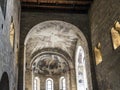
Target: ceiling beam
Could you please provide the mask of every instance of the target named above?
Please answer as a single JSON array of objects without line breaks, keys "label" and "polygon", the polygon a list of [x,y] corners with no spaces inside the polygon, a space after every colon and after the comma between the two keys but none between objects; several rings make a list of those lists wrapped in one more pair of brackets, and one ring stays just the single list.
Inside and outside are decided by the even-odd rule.
[{"label": "ceiling beam", "polygon": [[88,11],[89,8],[92,2],[91,0],[21,0],[22,9],[23,7],[24,9],[27,8],[39,8],[54,9],[60,9],[65,10],[63,9],[68,10],[73,10],[84,11]]},{"label": "ceiling beam", "polygon": [[91,4],[93,2],[90,0],[21,0],[21,2],[32,3],[38,3],[38,4],[42,3],[55,4],[77,4],[82,5]]}]

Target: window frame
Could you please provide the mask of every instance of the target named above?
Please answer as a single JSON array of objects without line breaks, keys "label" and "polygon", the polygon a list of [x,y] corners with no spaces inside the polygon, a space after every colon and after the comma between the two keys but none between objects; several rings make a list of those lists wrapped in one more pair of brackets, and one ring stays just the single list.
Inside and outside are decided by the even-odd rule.
[{"label": "window frame", "polygon": [[[64,76],[62,76],[63,77],[60,77],[59,84],[60,86],[59,85],[60,90],[66,90],[66,80]],[[65,87],[64,85],[65,83]]]},{"label": "window frame", "polygon": [[[54,90],[54,84],[53,79],[49,78],[47,78],[46,81],[46,90]],[[51,88],[47,88],[50,87],[48,85],[48,81],[52,82],[51,83]]]},{"label": "window frame", "polygon": [[[85,61],[85,54],[84,54],[84,51],[83,48],[81,46],[78,46],[78,48],[77,48],[77,52],[76,52],[75,68],[76,68],[76,83],[77,83],[77,90],[81,89],[80,90],[85,90],[88,89],[87,75],[86,75],[86,66],[85,63],[87,62]],[[78,60],[81,59],[81,61]],[[79,71],[81,71],[79,72]],[[80,74],[79,74],[80,73]]]},{"label": "window frame", "polygon": [[39,77],[35,77],[33,81],[33,90],[40,90],[40,81]]}]

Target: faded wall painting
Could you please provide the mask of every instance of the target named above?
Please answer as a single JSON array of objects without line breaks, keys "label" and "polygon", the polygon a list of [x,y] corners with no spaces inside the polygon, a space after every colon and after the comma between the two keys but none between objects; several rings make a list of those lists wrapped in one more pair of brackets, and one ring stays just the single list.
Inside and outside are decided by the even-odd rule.
[{"label": "faded wall painting", "polygon": [[47,54],[45,55],[41,55],[43,56],[38,59],[40,60],[36,60],[33,65],[33,69],[34,73],[44,74],[49,75],[59,74],[67,72],[69,69],[69,67],[65,60],[60,57],[56,55],[51,55]]}]

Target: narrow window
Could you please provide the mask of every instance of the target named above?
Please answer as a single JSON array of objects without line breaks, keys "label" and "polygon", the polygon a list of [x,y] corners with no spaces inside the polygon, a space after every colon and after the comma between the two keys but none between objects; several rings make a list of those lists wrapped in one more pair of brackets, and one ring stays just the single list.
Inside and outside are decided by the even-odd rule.
[{"label": "narrow window", "polygon": [[80,45],[77,50],[76,59],[76,76],[77,86],[77,90],[87,90],[88,87],[87,82],[86,70],[84,56],[84,52],[82,47]]},{"label": "narrow window", "polygon": [[4,19],[6,15],[6,12],[7,0],[0,0],[0,5],[3,13]]},{"label": "narrow window", "polygon": [[35,77],[34,80],[34,84],[33,82],[34,85],[33,86],[34,90],[40,90],[40,81],[38,77]]},{"label": "narrow window", "polygon": [[66,81],[64,77],[61,77],[60,80],[60,90],[66,90]]},{"label": "narrow window", "polygon": [[49,77],[46,81],[46,90],[54,90],[53,87],[53,80],[50,78]]}]

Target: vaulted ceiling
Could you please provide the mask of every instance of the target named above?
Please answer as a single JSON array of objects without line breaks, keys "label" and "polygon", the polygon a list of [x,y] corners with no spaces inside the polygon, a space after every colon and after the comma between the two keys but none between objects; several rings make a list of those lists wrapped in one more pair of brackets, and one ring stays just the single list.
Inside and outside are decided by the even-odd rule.
[{"label": "vaulted ceiling", "polygon": [[29,69],[33,68],[34,73],[45,74],[50,74],[50,75],[54,74],[58,74],[67,72],[70,69],[68,68],[73,68],[75,60],[76,47],[81,46],[85,47],[87,45],[86,42],[85,38],[81,31],[75,26],[69,23],[68,23],[61,21],[51,20],[53,21],[46,21],[38,24],[31,29],[27,35],[25,41],[24,45],[25,47],[26,66]]},{"label": "vaulted ceiling", "polygon": [[27,8],[41,8],[39,9],[43,8],[52,9],[56,9],[71,10],[84,11],[88,11],[89,8],[93,0],[21,0],[22,6],[22,7]]}]

